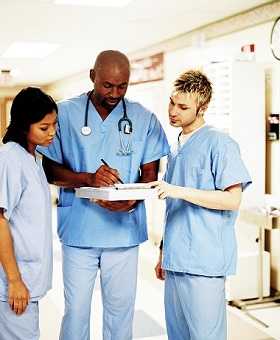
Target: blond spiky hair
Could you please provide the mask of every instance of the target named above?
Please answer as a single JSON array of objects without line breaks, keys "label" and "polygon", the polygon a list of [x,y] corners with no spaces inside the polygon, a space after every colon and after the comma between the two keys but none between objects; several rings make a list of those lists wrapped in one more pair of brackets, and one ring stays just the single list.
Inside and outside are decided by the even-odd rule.
[{"label": "blond spiky hair", "polygon": [[212,93],[212,84],[208,79],[201,71],[197,70],[188,70],[180,75],[175,81],[174,84],[175,91],[181,93],[187,93],[192,94],[196,96],[197,103],[199,107],[208,106],[211,99]]}]

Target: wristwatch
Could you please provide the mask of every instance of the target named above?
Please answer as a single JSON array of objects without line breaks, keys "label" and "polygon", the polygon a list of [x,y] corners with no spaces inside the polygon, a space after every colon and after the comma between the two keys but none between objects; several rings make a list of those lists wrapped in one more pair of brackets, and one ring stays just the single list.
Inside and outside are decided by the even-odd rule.
[{"label": "wristwatch", "polygon": [[272,28],[271,32],[270,43],[271,50],[273,55],[276,59],[280,61],[280,17],[278,17],[275,21]]}]

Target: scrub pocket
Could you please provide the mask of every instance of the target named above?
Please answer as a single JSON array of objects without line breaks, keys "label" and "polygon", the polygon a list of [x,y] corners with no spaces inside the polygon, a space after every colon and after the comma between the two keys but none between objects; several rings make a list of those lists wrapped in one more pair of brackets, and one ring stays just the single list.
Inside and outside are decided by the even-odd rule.
[{"label": "scrub pocket", "polygon": [[197,189],[206,190],[215,190],[215,185],[214,181],[215,179],[211,170],[209,166],[201,161],[201,162],[196,165],[192,166],[190,170],[190,177],[192,178],[188,179],[191,181],[190,185],[195,188]]},{"label": "scrub pocket", "polygon": [[71,210],[72,206],[58,206],[57,209],[57,213],[58,229],[59,237],[62,238],[64,233],[65,229],[69,223],[71,212]]},{"label": "scrub pocket", "polygon": [[142,162],[143,152],[143,148],[144,142],[142,141],[132,141],[132,154],[125,156],[119,156],[120,158],[120,171],[124,182],[129,182],[127,183],[138,181],[140,176],[140,170],[139,170]]},{"label": "scrub pocket", "polygon": [[204,173],[206,177],[204,168],[202,168],[199,166],[194,166],[192,167],[191,168],[190,175],[190,179],[189,179],[191,187],[193,187],[197,189],[202,189],[203,187]]},{"label": "scrub pocket", "polygon": [[38,302],[30,302],[27,307],[25,311],[22,315],[16,315],[10,308],[9,304],[6,302],[0,301],[0,340],[35,340],[39,340],[40,333],[39,328],[39,311]]}]

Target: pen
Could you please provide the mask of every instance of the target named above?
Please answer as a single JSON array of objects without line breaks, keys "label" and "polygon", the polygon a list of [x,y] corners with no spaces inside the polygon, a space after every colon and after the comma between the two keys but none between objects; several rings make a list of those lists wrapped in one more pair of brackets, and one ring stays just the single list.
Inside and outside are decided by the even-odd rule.
[{"label": "pen", "polygon": [[[111,168],[107,162],[103,159],[101,159],[101,162],[108,167]],[[119,177],[117,178],[121,184],[125,184],[124,183]]]}]

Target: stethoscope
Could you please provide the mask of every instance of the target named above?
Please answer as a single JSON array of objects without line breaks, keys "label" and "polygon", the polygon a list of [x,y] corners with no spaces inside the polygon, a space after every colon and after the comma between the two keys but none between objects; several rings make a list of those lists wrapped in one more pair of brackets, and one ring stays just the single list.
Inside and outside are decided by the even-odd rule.
[{"label": "stethoscope", "polygon": [[[123,116],[123,117],[119,119],[118,124],[118,128],[120,140],[120,148],[117,154],[120,155],[129,155],[132,153],[131,144],[131,136],[133,129],[132,121],[128,118],[127,114],[126,105],[124,98],[122,98]],[[91,128],[88,124],[88,118],[89,104],[91,96],[92,95],[94,90],[92,90],[87,96],[86,108],[85,109],[84,125],[81,129],[81,134],[84,136],[88,136],[92,133],[92,129]]]}]

